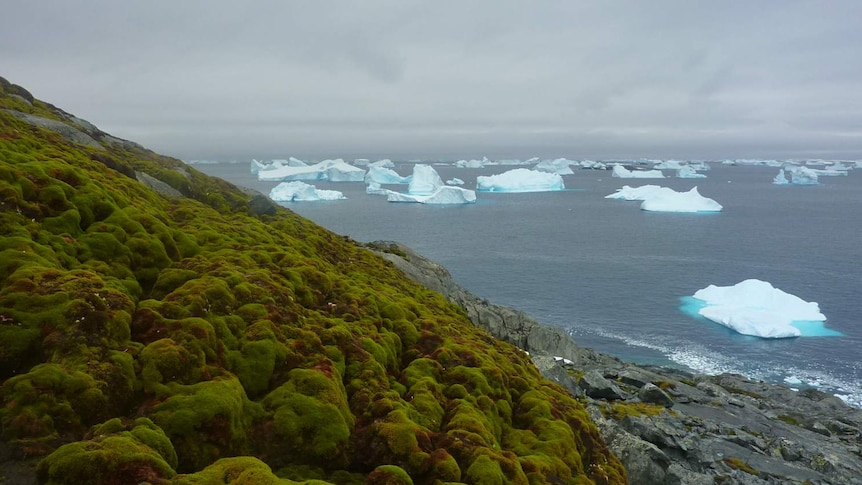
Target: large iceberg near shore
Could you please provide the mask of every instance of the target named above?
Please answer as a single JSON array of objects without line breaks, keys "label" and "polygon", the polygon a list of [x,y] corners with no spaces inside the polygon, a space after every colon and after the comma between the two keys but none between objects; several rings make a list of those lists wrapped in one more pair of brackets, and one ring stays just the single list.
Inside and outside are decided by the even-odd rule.
[{"label": "large iceberg near shore", "polygon": [[489,176],[481,176],[477,177],[477,190],[489,192],[531,192],[558,191],[566,189],[562,177],[558,174],[543,172],[522,168],[518,168],[500,174]]},{"label": "large iceberg near shore", "polygon": [[282,202],[292,202],[315,201],[332,200],[347,199],[340,191],[318,189],[314,186],[300,181],[293,181],[291,182],[282,182],[270,191],[269,196],[273,201]]},{"label": "large iceberg near shore", "polygon": [[793,324],[798,325],[813,322],[823,322],[827,318],[820,312],[819,305],[815,302],[807,302],[798,297],[773,287],[770,283],[755,279],[749,279],[732,286],[722,287],[711,285],[694,293],[693,298],[702,302],[704,306],[696,312],[710,320],[732,329],[739,333],[764,338],[783,338],[800,336],[804,333]]},{"label": "large iceberg near shore", "polygon": [[326,180],[334,182],[362,182],[365,177],[365,170],[348,164],[341,159],[334,160],[325,160],[313,165],[307,166],[284,166],[270,170],[260,170],[258,173],[258,179],[262,181]]},{"label": "large iceberg near shore", "polygon": [[625,178],[664,178],[663,174],[660,170],[638,171],[639,170],[631,171],[621,165],[614,165],[612,173],[612,177]]}]

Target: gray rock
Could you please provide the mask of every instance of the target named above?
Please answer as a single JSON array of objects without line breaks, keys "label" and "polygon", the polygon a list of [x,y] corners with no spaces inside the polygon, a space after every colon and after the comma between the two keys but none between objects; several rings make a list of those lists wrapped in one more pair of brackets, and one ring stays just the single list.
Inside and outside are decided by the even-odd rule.
[{"label": "gray rock", "polygon": [[655,404],[667,407],[671,407],[675,404],[673,400],[667,393],[657,386],[651,383],[647,383],[639,390],[638,395],[639,399],[644,402]]},{"label": "gray rock", "polygon": [[[725,374],[714,376],[693,374],[679,370],[635,365],[576,345],[564,330],[543,325],[520,312],[479,299],[457,285],[444,268],[396,243],[375,243],[377,251],[415,281],[441,293],[450,301],[462,307],[474,323],[495,335],[530,352],[538,368],[550,379],[570,389],[570,370],[584,373],[573,393],[577,396],[582,388],[589,397],[583,403],[610,449],[620,458],[633,484],[696,484],[719,483],[760,484],[809,482],[819,484],[862,485],[862,410],[850,407],[837,398],[817,391],[794,391],[786,387],[751,380],[739,375]],[[607,401],[623,399],[628,392],[637,392],[641,402],[658,382],[669,382],[665,392],[676,404],[658,414],[638,415],[636,403],[623,403],[633,407],[618,420],[601,414],[610,407]],[[571,370],[550,356],[564,357],[574,362]],[[736,468],[741,463],[751,467],[756,475]],[[609,381],[605,376],[615,376],[619,382]]]},{"label": "gray rock", "polygon": [[150,175],[143,172],[135,172],[138,181],[144,185],[161,194],[170,197],[183,197],[183,194],[166,183]]},{"label": "gray rock", "polygon": [[599,399],[620,400],[625,399],[625,394],[619,388],[619,387],[607,379],[597,371],[593,370],[588,372],[578,380],[578,386],[583,389],[586,395],[595,399]]},{"label": "gray rock", "polygon": [[23,120],[32,125],[50,130],[55,132],[72,142],[96,148],[105,148],[98,142],[86,133],[61,121],[20,112],[13,110],[4,110],[18,118]]}]

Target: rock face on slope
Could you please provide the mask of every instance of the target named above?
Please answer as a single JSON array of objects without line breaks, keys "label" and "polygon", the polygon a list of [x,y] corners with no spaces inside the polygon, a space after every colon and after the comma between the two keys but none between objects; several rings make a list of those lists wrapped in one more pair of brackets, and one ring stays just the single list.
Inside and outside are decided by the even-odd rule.
[{"label": "rock face on slope", "polygon": [[632,484],[794,483],[861,484],[862,478],[862,410],[851,407],[836,397],[813,390],[795,391],[783,386],[754,381],[739,375],[700,375],[673,369],[639,366],[577,346],[563,330],[542,325],[523,313],[479,299],[457,285],[443,267],[397,243],[378,242],[371,245],[415,281],[442,293],[449,300],[463,307],[475,324],[531,353],[534,362],[545,376],[557,382],[583,400],[608,445],[622,461]]}]

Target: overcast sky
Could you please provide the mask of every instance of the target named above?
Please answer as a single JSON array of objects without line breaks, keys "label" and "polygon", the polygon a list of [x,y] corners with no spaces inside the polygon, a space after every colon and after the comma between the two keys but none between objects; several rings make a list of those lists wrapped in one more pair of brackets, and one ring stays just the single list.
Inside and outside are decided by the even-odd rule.
[{"label": "overcast sky", "polygon": [[4,0],[0,20],[0,75],[113,134],[183,159],[318,157],[463,158],[525,158],[531,156],[581,158],[646,157],[664,158],[785,157],[862,158],[862,3],[858,1],[511,1],[230,1]]}]

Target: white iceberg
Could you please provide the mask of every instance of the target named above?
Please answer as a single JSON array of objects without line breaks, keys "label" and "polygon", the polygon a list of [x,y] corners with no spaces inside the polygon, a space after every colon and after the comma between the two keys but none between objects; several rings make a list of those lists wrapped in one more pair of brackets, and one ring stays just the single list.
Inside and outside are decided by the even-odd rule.
[{"label": "white iceberg", "polygon": [[373,195],[382,195],[387,196],[392,191],[388,189],[382,188],[380,184],[375,182],[368,182],[366,189],[366,194]]},{"label": "white iceberg", "polygon": [[437,191],[440,187],[444,186],[442,179],[432,166],[424,164],[416,164],[413,168],[413,172],[412,177],[409,183],[408,193],[414,195],[430,195]]},{"label": "white iceberg", "polygon": [[694,168],[688,165],[683,165],[678,169],[676,173],[678,178],[686,178],[690,179],[697,178],[706,178],[706,175],[697,173]]},{"label": "white iceberg", "polygon": [[696,186],[687,192],[677,192],[669,189],[667,190],[656,191],[648,195],[641,205],[641,209],[646,211],[661,212],[684,212],[688,213],[697,212],[719,212],[724,208],[714,200],[700,195]]},{"label": "white iceberg", "polygon": [[625,185],[612,194],[605,196],[605,198],[632,201],[644,201],[652,194],[658,191],[665,191],[674,192],[672,189],[655,185],[647,185],[636,187],[632,187]]},{"label": "white iceberg", "polygon": [[410,176],[403,177],[393,170],[379,165],[369,164],[368,172],[365,176],[365,182],[368,183],[374,182],[380,184],[408,184],[412,177]]},{"label": "white iceberg", "polygon": [[447,186],[448,185],[464,185],[465,182],[462,179],[458,178],[453,178],[451,179],[446,181]]},{"label": "white iceberg", "polygon": [[395,167],[394,163],[389,159],[382,159],[377,161],[368,163],[366,164],[370,167],[378,167],[394,169]]},{"label": "white iceberg", "polygon": [[692,297],[704,302],[705,306],[697,312],[712,321],[728,327],[742,334],[766,338],[777,338],[796,337],[802,335],[801,331],[792,325],[793,322],[823,322],[827,318],[820,312],[819,305],[815,302],[807,302],[798,297],[773,287],[770,283],[755,279],[748,279],[733,286],[719,287],[712,285],[697,291]]},{"label": "white iceberg", "polygon": [[482,168],[491,161],[486,157],[481,160],[459,160],[454,163],[454,166],[460,168]]},{"label": "white iceberg", "polygon": [[270,191],[269,196],[273,201],[282,202],[316,201],[329,200],[337,200],[347,198],[339,191],[318,189],[314,186],[298,181],[282,182]]},{"label": "white iceberg", "polygon": [[433,193],[426,195],[406,194],[393,191],[388,191],[387,196],[389,202],[407,202],[427,204],[467,204],[476,202],[476,195],[475,191],[470,190],[457,187],[443,185],[437,188]]},{"label": "white iceberg", "polygon": [[535,165],[534,170],[551,173],[555,173],[559,175],[571,175],[574,173],[569,166],[574,163],[576,163],[564,158],[559,158],[552,160],[544,160]]},{"label": "white iceberg", "polygon": [[334,160],[325,160],[313,165],[307,166],[284,166],[275,169],[262,171],[258,171],[258,179],[262,181],[285,181],[308,180],[326,180],[334,182],[360,182],[364,180],[365,176],[365,170],[348,164],[341,159]]},{"label": "white iceberg", "polygon": [[659,170],[667,169],[674,170],[678,170],[687,165],[683,162],[675,160],[667,160],[665,161],[661,161],[657,163],[653,166],[654,169]]},{"label": "white iceberg", "polygon": [[781,169],[773,180],[773,183],[781,185],[790,183],[796,185],[815,185],[819,183],[817,171],[803,166],[798,166],[788,165]]},{"label": "white iceberg", "polygon": [[529,192],[558,191],[566,189],[561,175],[551,173],[536,171],[523,168],[518,168],[497,175],[477,177],[477,190],[489,192]]},{"label": "white iceberg", "polygon": [[579,163],[580,167],[584,169],[603,170],[607,170],[607,165],[602,162],[593,161],[589,160],[584,160]]},{"label": "white iceberg", "polygon": [[631,171],[620,165],[614,165],[612,176],[620,178],[664,178],[663,174],[660,170],[638,171]]}]

